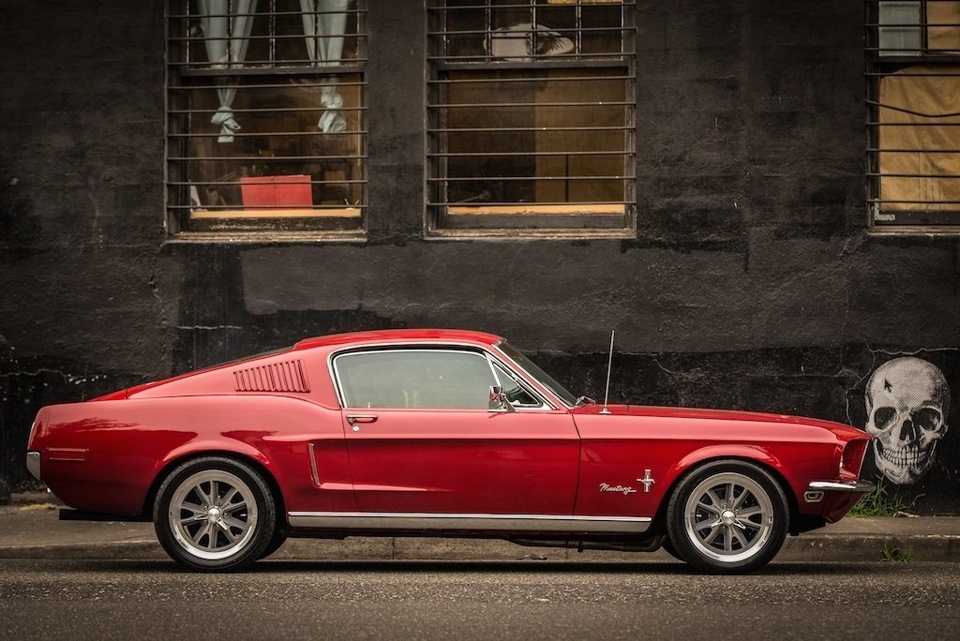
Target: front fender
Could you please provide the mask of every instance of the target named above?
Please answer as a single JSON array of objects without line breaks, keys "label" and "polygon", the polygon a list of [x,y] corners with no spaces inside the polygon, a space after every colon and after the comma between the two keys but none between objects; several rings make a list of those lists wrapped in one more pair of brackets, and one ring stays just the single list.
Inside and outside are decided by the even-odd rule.
[{"label": "front fender", "polygon": [[676,481],[690,470],[707,461],[725,458],[733,458],[758,462],[777,471],[782,471],[782,462],[768,449],[759,445],[737,444],[718,444],[702,447],[690,452],[682,458],[668,471],[664,480],[667,485],[673,486]]}]

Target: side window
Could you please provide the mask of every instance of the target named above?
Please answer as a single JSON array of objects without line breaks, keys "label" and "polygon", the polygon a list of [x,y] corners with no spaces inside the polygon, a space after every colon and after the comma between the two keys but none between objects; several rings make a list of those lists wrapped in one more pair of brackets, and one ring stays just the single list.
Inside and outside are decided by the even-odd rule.
[{"label": "side window", "polygon": [[483,354],[466,351],[418,349],[404,350],[384,350],[343,354],[334,359],[333,366],[343,406],[354,408],[488,409],[489,387],[497,383],[489,364]]}]

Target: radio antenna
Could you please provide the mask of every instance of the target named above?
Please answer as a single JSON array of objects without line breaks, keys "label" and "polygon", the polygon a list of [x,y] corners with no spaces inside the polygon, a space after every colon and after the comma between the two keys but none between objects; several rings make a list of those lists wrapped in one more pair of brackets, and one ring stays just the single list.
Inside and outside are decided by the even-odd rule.
[{"label": "radio antenna", "polygon": [[604,401],[603,407],[600,413],[603,414],[610,414],[610,411],[608,407],[609,391],[612,368],[612,363],[614,344],[615,330],[611,330],[611,334],[609,352]]}]

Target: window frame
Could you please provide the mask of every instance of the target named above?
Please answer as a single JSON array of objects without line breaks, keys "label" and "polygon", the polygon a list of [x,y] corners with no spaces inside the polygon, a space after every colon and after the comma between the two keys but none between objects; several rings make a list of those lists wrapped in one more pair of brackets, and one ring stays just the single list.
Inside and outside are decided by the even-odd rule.
[{"label": "window frame", "polygon": [[[198,6],[190,0],[167,0],[164,4],[165,43],[164,112],[164,227],[167,242],[258,242],[282,240],[362,240],[366,236],[368,197],[367,55],[368,39],[368,0],[350,0],[346,6],[346,40],[353,40],[356,54],[327,65],[315,60],[271,58],[242,62],[234,69],[216,68],[206,60],[190,60],[191,47],[202,49],[209,38],[204,33],[197,37],[193,24],[202,18]],[[274,130],[256,133],[238,132],[235,136],[257,135],[268,141],[282,141],[291,136],[301,137],[300,147],[309,146],[309,136],[347,136],[354,151],[346,154],[318,153],[271,159],[281,166],[289,160],[320,166],[339,161],[353,165],[344,181],[311,175],[306,179],[283,170],[262,188],[278,193],[286,189],[299,190],[301,201],[306,188],[312,205],[283,204],[283,197],[263,205],[228,205],[218,208],[196,207],[192,196],[191,167],[202,167],[202,163],[220,161],[249,164],[255,169],[256,158],[241,154],[219,158],[192,156],[189,147],[193,138],[211,137],[210,110],[194,107],[191,94],[216,87],[215,78],[234,79],[239,87],[250,81],[254,86],[279,93],[291,90],[293,80],[301,79],[315,91],[328,83],[342,91],[355,92],[359,104],[340,108],[340,112],[355,112],[347,117],[357,123],[356,130],[329,134],[319,130],[290,132]],[[290,20],[301,11],[278,11],[278,0],[259,0],[251,10],[250,19],[267,23],[266,34],[247,39],[268,39],[271,57],[282,39],[306,38],[306,33],[280,35],[275,30],[278,17]],[[356,201],[339,206],[317,202],[316,190],[328,188],[345,190]],[[256,179],[234,178],[224,184],[226,188],[245,191]],[[286,111],[326,113],[321,109],[299,108]],[[348,30],[352,23],[357,26],[355,33]]]},{"label": "window frame", "polygon": [[[524,61],[494,58],[492,45],[487,45],[487,53],[454,60],[444,49],[450,46],[446,40],[460,33],[445,26],[449,12],[458,10],[443,0],[426,0],[427,69],[426,104],[426,196],[425,227],[428,237],[528,237],[532,236],[633,237],[636,232],[637,193],[636,150],[636,0],[567,0],[564,4],[576,7],[579,24],[580,9],[591,4],[620,7],[620,52],[585,53],[579,46],[585,29],[578,27],[573,33],[577,45],[571,54],[552,57],[534,56]],[[623,133],[622,149],[607,153],[582,147],[564,151],[532,152],[539,160],[553,156],[574,157],[578,155],[620,157],[623,171],[614,176],[597,176],[592,179],[620,183],[622,201],[567,200],[563,202],[519,201],[491,202],[487,205],[452,202],[448,191],[452,182],[484,182],[481,174],[451,179],[448,159],[459,154],[450,151],[447,114],[459,104],[449,100],[450,88],[457,84],[455,74],[474,75],[474,79],[463,79],[461,83],[492,83],[495,76],[503,82],[536,84],[538,76],[545,77],[553,73],[572,73],[570,77],[550,78],[555,83],[583,81],[598,69],[623,70],[610,78],[622,82],[622,121],[617,130]],[[586,175],[542,176],[535,172],[531,175],[501,175],[501,182],[581,181],[584,185],[591,177]],[[488,44],[494,32],[494,5],[488,0],[475,0],[467,9],[485,7],[487,15],[482,30]],[[535,18],[537,7],[546,7],[557,0],[516,0],[499,8],[529,10]],[[503,157],[531,155],[528,149],[513,153],[497,153]],[[505,131],[491,126],[477,129],[480,133]],[[571,102],[562,107],[576,109],[579,104]],[[536,101],[522,104],[536,109]],[[526,126],[524,130],[549,129]]]},{"label": "window frame", "polygon": [[[488,351],[472,346],[465,345],[425,344],[412,345],[391,345],[350,348],[332,353],[328,358],[328,370],[335,389],[337,399],[341,409],[346,410],[368,409],[362,406],[347,405],[343,380],[337,363],[341,358],[359,355],[408,353],[443,353],[468,354],[484,359],[490,372],[490,382],[503,385],[497,367],[515,382],[521,390],[538,402],[538,405],[533,405],[511,402],[516,411],[552,411],[556,409],[552,403],[518,372],[504,361]],[[423,411],[481,411],[486,412],[495,411],[490,409],[466,408],[394,407],[390,406],[375,409]]]}]

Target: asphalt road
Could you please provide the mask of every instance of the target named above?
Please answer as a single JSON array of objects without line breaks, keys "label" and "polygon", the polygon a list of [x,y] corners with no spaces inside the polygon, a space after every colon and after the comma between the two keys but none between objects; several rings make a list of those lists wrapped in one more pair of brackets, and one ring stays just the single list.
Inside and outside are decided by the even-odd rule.
[{"label": "asphalt road", "polygon": [[560,639],[655,639],[712,640],[737,637],[756,639],[861,639],[875,641],[913,639],[954,639],[960,624],[960,574],[952,563],[774,563],[760,573],[738,577],[697,576],[678,563],[565,563],[523,562],[479,563],[266,561],[243,574],[216,575],[182,572],[167,561],[70,561],[0,560],[0,639],[176,639],[203,638],[236,641],[251,639],[414,639],[467,641],[477,639],[555,640]]}]

